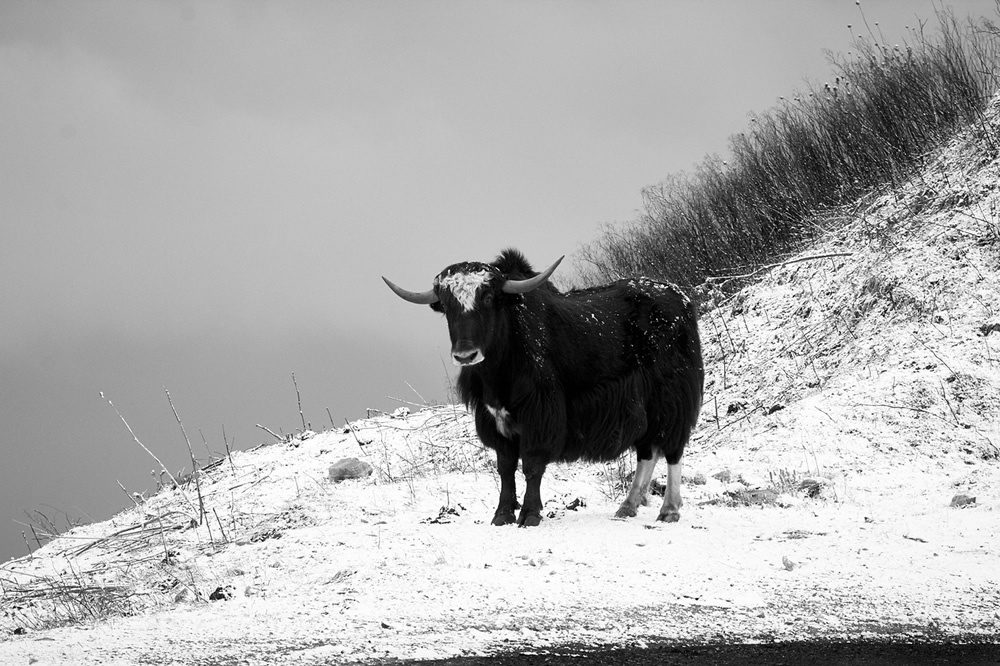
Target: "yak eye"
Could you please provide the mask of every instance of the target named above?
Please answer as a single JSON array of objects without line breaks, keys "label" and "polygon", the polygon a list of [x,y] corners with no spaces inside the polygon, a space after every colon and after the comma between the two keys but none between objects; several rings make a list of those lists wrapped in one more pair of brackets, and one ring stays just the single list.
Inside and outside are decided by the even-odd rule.
[{"label": "yak eye", "polygon": [[494,295],[491,293],[486,293],[483,298],[483,304],[488,307],[493,305]]}]

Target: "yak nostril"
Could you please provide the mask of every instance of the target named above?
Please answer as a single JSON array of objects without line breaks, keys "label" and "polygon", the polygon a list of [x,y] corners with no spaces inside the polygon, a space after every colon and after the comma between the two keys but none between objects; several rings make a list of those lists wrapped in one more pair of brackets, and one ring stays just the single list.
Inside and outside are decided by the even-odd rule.
[{"label": "yak nostril", "polygon": [[455,365],[469,365],[477,363],[481,358],[478,350],[475,349],[468,352],[453,352],[453,358]]}]

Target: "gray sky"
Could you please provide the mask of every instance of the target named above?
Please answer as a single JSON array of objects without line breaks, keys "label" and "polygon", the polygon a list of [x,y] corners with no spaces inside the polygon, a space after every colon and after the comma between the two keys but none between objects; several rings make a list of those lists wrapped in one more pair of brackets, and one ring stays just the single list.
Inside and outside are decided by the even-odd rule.
[{"label": "gray sky", "polygon": [[[0,561],[26,552],[17,521],[26,508],[103,519],[128,502],[115,481],[132,491],[149,488],[153,461],[138,448],[98,391],[110,396],[142,441],[177,470],[185,465],[186,448],[163,392],[167,387],[202,458],[201,429],[213,451],[223,451],[222,428],[240,449],[269,439],[254,423],[289,432],[300,425],[290,373],[295,371],[307,419],[316,427],[363,416],[365,407],[393,410],[392,396],[419,401],[406,382],[429,400],[446,400],[448,334],[438,314],[399,301],[379,280],[382,273],[410,289],[424,289],[438,270],[457,261],[490,259],[507,244],[517,246],[541,266],[597,237],[601,224],[632,219],[644,187],[697,164],[707,153],[725,153],[727,136],[745,129],[748,112],[764,110],[807,80],[829,78],[824,49],[846,51],[861,22],[854,0],[691,2],[28,2],[0,2]],[[898,42],[905,26],[934,15],[930,0],[865,2],[866,18]],[[952,2],[958,15],[994,15],[993,0]],[[559,273],[572,278],[571,261]]]}]

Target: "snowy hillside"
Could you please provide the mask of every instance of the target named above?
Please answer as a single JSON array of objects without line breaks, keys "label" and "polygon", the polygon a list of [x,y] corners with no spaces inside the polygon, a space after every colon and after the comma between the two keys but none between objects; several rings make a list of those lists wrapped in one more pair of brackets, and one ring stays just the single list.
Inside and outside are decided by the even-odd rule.
[{"label": "snowy hillside", "polygon": [[[155,495],[103,523],[82,526],[0,569],[0,663],[193,663],[208,659],[275,664],[352,662],[389,657],[427,658],[564,644],[636,644],[667,640],[772,640],[899,635],[925,639],[973,640],[997,636],[1000,617],[1000,167],[995,103],[985,124],[958,137],[909,182],[830,217],[819,241],[739,293],[708,304],[701,325],[708,379],[702,417],[686,456],[681,522],[656,523],[654,506],[628,521],[611,520],[632,464],[551,466],[542,486],[548,517],[535,529],[489,526],[499,489],[491,454],[480,447],[462,407],[441,406],[356,421],[349,430],[314,433],[232,454],[198,476],[206,517],[199,526],[199,489],[193,480]],[[370,477],[336,482],[327,479],[332,462],[355,456],[374,468]]]}]

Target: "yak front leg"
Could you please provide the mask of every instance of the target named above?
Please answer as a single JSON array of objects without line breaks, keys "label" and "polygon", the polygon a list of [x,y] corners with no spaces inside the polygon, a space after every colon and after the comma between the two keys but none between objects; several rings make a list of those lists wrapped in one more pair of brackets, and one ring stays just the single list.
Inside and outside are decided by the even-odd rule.
[{"label": "yak front leg", "polygon": [[515,511],[518,507],[515,476],[518,460],[517,450],[505,450],[497,449],[497,467],[501,482],[500,499],[492,523],[495,527],[515,523]]},{"label": "yak front leg", "polygon": [[518,519],[518,525],[527,527],[540,525],[543,506],[540,494],[540,484],[545,471],[547,462],[545,458],[536,455],[522,456],[522,470],[525,477],[526,487],[523,504]]}]

